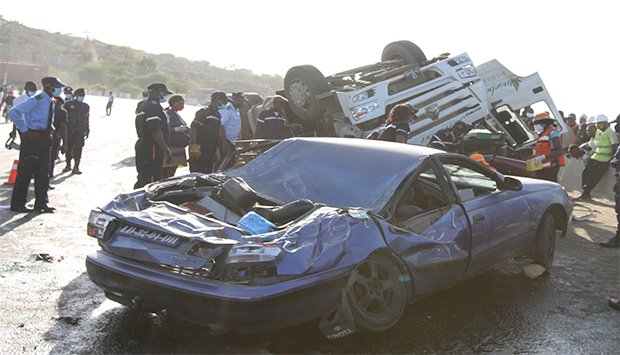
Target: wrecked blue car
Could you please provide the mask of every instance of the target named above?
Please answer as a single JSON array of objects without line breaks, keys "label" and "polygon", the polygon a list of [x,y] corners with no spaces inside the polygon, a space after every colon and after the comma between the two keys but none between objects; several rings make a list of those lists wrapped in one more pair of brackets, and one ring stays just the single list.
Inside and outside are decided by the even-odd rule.
[{"label": "wrecked blue car", "polygon": [[97,238],[101,249],[86,257],[88,276],[111,300],[148,312],[160,312],[207,327],[216,333],[232,330],[242,333],[267,332],[314,320],[322,333],[331,340],[359,331],[376,332],[395,326],[408,303],[428,294],[478,274],[507,259],[524,254],[548,270],[553,262],[556,235],[566,234],[573,206],[561,185],[540,180],[504,176],[464,156],[413,145],[345,138],[293,138],[284,140],[246,164],[215,174],[190,174],[153,183],[130,193],[120,195],[104,206],[91,212],[88,223],[88,235]]}]

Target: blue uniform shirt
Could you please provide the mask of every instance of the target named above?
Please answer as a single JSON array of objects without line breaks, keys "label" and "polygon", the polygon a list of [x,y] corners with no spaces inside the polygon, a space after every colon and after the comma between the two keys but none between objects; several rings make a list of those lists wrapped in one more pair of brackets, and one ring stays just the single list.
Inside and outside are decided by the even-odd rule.
[{"label": "blue uniform shirt", "polygon": [[[45,130],[49,128],[48,126],[50,118],[50,106],[54,101],[47,93],[41,92],[9,110],[8,115],[20,132],[24,133],[29,130]],[[53,122],[53,108],[51,114],[52,115],[51,119]]]}]

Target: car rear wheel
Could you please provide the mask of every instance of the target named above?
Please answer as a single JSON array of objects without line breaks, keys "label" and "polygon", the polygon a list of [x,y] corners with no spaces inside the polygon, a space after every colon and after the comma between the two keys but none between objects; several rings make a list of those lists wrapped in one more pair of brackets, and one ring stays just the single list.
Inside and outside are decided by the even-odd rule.
[{"label": "car rear wheel", "polygon": [[323,118],[325,109],[316,97],[318,95],[329,91],[330,87],[324,75],[316,68],[310,65],[303,65],[290,68],[287,72],[284,79],[285,92],[290,106],[294,113],[304,121],[309,122],[317,122]]},{"label": "car rear wheel", "polygon": [[426,56],[422,50],[415,44],[409,41],[405,41],[404,40],[390,43],[385,47],[382,53],[381,59],[382,61],[395,60],[402,60],[404,65],[416,64],[420,65],[427,60]]},{"label": "car rear wheel", "polygon": [[556,229],[555,228],[555,219],[552,213],[547,212],[543,217],[538,228],[536,239],[534,258],[534,262],[543,266],[548,272],[552,265],[554,257]]},{"label": "car rear wheel", "polygon": [[347,297],[354,320],[359,330],[369,332],[377,332],[386,330],[395,325],[403,313],[406,303],[406,290],[401,277],[401,273],[397,264],[389,258],[383,255],[373,255],[359,265],[349,279],[349,287],[347,291]]}]

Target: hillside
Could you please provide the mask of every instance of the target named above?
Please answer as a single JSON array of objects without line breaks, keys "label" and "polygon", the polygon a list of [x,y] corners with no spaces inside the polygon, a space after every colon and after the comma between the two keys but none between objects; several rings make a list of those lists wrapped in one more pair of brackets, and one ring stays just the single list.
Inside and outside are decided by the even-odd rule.
[{"label": "hillside", "polygon": [[135,97],[139,96],[146,86],[155,81],[165,82],[171,90],[204,101],[213,90],[255,92],[265,95],[272,93],[282,85],[282,76],[256,75],[246,69],[227,70],[213,66],[207,61],[193,61],[170,54],[153,54],[123,46],[111,45],[95,40],[30,28],[17,22],[4,20],[0,14],[0,61],[50,66],[50,75],[58,76],[74,87],[85,87],[91,90],[122,92],[129,93]]}]

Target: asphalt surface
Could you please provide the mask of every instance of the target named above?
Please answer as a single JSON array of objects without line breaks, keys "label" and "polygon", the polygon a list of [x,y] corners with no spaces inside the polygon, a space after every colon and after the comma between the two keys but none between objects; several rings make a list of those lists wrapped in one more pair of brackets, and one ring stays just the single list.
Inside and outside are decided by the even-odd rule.
[{"label": "asphalt surface", "polygon": [[[91,106],[91,136],[86,142],[81,175],[61,174],[64,162],[56,166],[55,190],[50,191],[50,204],[58,208],[55,214],[15,214],[7,210],[10,200],[11,186],[0,185],[0,353],[347,353],[589,353],[616,354],[620,349],[620,312],[607,307],[608,296],[620,296],[620,249],[602,249],[597,243],[611,237],[615,231],[615,218],[612,201],[596,197],[592,202],[576,206],[575,215],[581,216],[592,213],[592,220],[573,223],[567,237],[557,239],[554,267],[551,272],[533,280],[522,276],[523,261],[511,261],[457,286],[435,294],[407,307],[399,323],[387,332],[372,334],[357,334],[335,341],[323,339],[313,322],[271,334],[211,336],[206,328],[151,314],[142,314],[106,299],[85,273],[84,257],[97,249],[97,242],[84,233],[89,210],[102,204],[117,194],[131,190],[136,176],[133,158],[135,135],[133,110],[137,101],[117,99],[111,117],[104,116],[105,97],[86,97]],[[0,152],[0,179],[6,181],[13,161],[19,154],[2,148]],[[196,108],[189,107],[181,114],[190,122]],[[1,124],[0,137],[7,137],[11,125]]]}]

